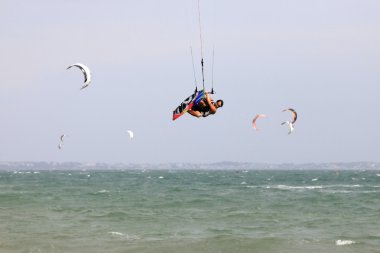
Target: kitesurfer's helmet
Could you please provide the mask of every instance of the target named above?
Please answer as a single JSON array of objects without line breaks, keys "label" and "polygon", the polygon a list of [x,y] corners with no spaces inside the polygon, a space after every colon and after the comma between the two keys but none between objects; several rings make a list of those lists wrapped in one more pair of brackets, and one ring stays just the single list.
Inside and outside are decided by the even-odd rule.
[{"label": "kitesurfer's helmet", "polygon": [[216,102],[216,106],[217,108],[222,107],[223,107],[224,102],[222,101],[224,100],[217,100]]}]

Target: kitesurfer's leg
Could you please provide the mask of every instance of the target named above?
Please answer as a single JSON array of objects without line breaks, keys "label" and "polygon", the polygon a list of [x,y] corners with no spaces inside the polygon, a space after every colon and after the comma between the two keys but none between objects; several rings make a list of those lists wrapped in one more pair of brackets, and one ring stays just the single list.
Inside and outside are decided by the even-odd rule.
[{"label": "kitesurfer's leg", "polygon": [[198,111],[188,110],[187,112],[193,116],[196,117],[201,117],[201,113]]}]

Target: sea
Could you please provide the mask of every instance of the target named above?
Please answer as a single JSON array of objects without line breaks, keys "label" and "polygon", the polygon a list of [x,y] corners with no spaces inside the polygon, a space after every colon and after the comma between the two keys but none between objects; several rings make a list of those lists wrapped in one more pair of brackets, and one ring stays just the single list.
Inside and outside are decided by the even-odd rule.
[{"label": "sea", "polygon": [[341,252],[370,253],[380,253],[380,171],[310,170],[220,170],[143,170],[85,171],[73,170],[61,171],[16,170],[12,171],[0,171],[0,253],[177,253],[295,253],[300,252],[337,253]]}]

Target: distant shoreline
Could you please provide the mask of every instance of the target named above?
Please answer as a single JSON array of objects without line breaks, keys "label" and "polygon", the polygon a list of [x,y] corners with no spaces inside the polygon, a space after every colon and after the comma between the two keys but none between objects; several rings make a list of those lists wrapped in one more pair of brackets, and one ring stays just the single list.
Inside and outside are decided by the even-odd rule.
[{"label": "distant shoreline", "polygon": [[0,162],[0,171],[15,170],[111,170],[191,170],[234,170],[238,171],[247,170],[380,170],[380,162],[353,162],[309,163],[299,163],[301,164],[289,163],[274,164],[268,163],[232,162],[200,163],[132,163],[128,164],[118,163],[90,163],[68,162]]}]

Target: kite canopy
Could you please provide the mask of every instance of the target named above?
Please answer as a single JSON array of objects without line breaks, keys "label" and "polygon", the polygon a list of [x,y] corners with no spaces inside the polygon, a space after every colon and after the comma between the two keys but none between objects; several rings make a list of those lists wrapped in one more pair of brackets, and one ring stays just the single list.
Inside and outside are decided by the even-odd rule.
[{"label": "kite canopy", "polygon": [[257,131],[259,131],[258,127],[257,129],[256,121],[260,118],[265,118],[268,116],[264,114],[259,114],[255,116],[252,122],[253,126],[253,128]]},{"label": "kite canopy", "polygon": [[291,122],[293,124],[296,122],[297,118],[297,113],[294,109],[290,108],[286,108],[288,109],[284,109],[283,112],[288,111],[290,111],[292,114],[293,118]]},{"label": "kite canopy", "polygon": [[131,140],[132,139],[134,138],[134,134],[133,131],[129,130],[127,130],[127,131]]},{"label": "kite canopy", "polygon": [[80,88],[82,89],[86,88],[90,83],[92,77],[90,69],[85,65],[81,63],[76,63],[67,67],[67,69],[69,69],[74,66],[79,68],[82,72],[84,75],[84,85]]},{"label": "kite canopy", "polygon": [[61,149],[62,149],[64,143],[64,139],[66,136],[66,134],[62,134],[60,137],[60,143],[58,144],[58,148]]}]

